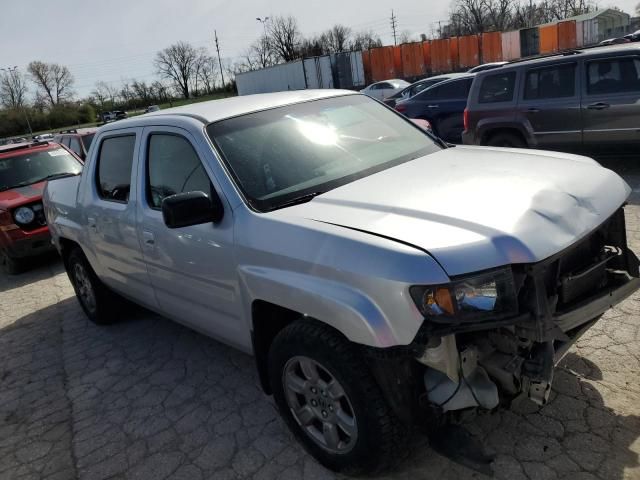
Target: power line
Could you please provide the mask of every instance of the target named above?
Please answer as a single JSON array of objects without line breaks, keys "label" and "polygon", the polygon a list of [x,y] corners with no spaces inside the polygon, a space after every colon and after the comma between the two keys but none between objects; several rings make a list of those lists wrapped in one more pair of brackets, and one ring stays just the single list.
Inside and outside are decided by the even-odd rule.
[{"label": "power line", "polygon": [[394,13],[393,8],[391,11],[391,26],[392,28],[394,41],[394,45],[397,45],[397,34],[396,30],[397,26],[397,18]]}]

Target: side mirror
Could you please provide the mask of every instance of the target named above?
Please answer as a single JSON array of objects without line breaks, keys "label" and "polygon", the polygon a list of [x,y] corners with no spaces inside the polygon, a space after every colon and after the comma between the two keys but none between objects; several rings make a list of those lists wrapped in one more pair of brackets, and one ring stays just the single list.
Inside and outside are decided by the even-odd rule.
[{"label": "side mirror", "polygon": [[162,203],[162,210],[164,222],[168,228],[178,228],[207,223],[217,223],[222,220],[224,213],[224,209],[220,199],[212,188],[211,196],[201,191],[189,192],[176,194],[165,198]]}]

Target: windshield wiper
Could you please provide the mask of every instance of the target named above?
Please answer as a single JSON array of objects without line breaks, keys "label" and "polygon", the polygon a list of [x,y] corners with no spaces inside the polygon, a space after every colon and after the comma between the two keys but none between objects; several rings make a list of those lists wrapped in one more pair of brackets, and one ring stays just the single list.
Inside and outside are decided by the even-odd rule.
[{"label": "windshield wiper", "polygon": [[31,180],[13,185],[0,187],[0,192],[15,188],[18,188],[38,183],[45,181],[74,176],[78,176],[81,172],[75,173],[66,172],[68,173],[62,173],[52,174],[42,178],[35,180]]},{"label": "windshield wiper", "polygon": [[310,193],[300,196],[279,204],[271,208],[270,211],[287,207],[308,202],[317,196],[326,192],[320,191],[318,192],[314,192]]}]

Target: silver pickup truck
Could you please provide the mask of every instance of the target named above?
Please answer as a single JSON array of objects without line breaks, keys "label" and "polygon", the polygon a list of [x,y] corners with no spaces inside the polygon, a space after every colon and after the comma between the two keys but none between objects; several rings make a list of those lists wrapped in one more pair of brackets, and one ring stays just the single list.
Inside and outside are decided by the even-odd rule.
[{"label": "silver pickup truck", "polygon": [[380,468],[397,458],[410,427],[472,407],[491,409],[522,394],[542,406],[548,399],[555,365],[568,349],[609,308],[638,289],[638,260],[627,246],[623,206],[631,190],[619,176],[589,158],[538,151],[449,146],[375,100],[354,92],[328,90],[279,93],[233,98],[161,111],[107,125],[98,130],[81,175],[49,182],[43,199],[51,233],[85,313],[95,323],[109,323],[124,316],[122,297],[254,355],[264,392],[273,394],[284,420],[302,443],[324,466],[359,473]]}]

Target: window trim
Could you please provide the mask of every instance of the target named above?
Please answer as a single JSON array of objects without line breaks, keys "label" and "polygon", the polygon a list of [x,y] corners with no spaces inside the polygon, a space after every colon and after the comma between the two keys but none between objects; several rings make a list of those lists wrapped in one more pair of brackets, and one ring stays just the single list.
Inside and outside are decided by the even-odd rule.
[{"label": "window trim", "polygon": [[[578,82],[580,74],[580,64],[576,61],[565,61],[567,62],[551,63],[526,69],[523,72],[523,79],[520,91],[519,100],[523,102],[534,102],[560,100],[574,99],[579,96],[579,86]],[[574,65],[574,93],[572,96],[560,97],[550,97],[531,99],[524,98],[527,86],[527,80],[529,73],[536,71],[562,67],[569,65]]]},{"label": "window trim", "polygon": [[210,191],[203,193],[208,193],[210,199],[215,190],[211,179],[197,150],[194,145],[186,136],[179,133],[159,130],[152,130],[146,135],[144,167],[145,168],[144,177],[144,197],[146,205],[148,208],[154,211],[162,211],[162,207],[156,207],[151,203],[150,176],[149,159],[150,161],[150,146],[151,138],[155,135],[172,136],[184,139],[191,147],[199,161],[202,168],[209,181]]},{"label": "window trim", "polygon": [[599,57],[589,58],[585,58],[583,62],[584,70],[584,86],[582,90],[582,95],[589,98],[607,96],[611,97],[612,96],[616,98],[627,96],[631,94],[638,94],[638,92],[633,92],[627,91],[623,92],[601,93],[589,93],[589,65],[594,62],[609,61],[618,61],[628,59],[640,61],[640,55],[634,54],[626,54],[622,55],[616,55]]},{"label": "window trim", "polygon": [[97,152],[94,173],[94,183],[96,188],[96,192],[100,200],[119,204],[126,205],[130,202],[108,198],[105,198],[102,193],[102,190],[99,179],[100,173],[100,165],[102,158],[102,148],[105,141],[110,139],[122,137],[134,137],[134,148],[132,154],[132,162],[131,171],[129,179],[129,185],[130,191],[133,184],[131,177],[134,171],[136,152],[135,148],[137,140],[137,136],[136,132],[123,133],[103,136],[100,140],[100,144]]}]

